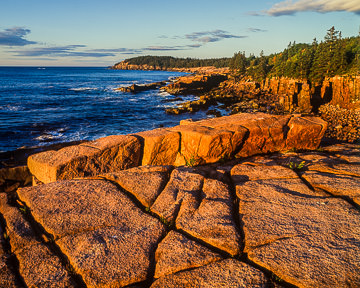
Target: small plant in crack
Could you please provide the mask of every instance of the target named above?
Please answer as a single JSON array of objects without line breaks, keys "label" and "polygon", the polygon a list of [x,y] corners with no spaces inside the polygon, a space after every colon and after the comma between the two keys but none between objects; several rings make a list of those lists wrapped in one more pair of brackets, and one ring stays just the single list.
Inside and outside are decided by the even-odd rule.
[{"label": "small plant in crack", "polygon": [[198,161],[195,155],[193,155],[188,159],[187,160],[184,156],[185,162],[186,164],[185,165],[189,167],[193,167],[197,165],[198,163]]},{"label": "small plant in crack", "polygon": [[4,240],[6,240],[6,242],[9,238],[9,236],[6,231],[5,233],[4,231],[3,236]]},{"label": "small plant in crack", "polygon": [[22,206],[20,207],[19,208],[20,212],[24,215],[28,214],[28,212],[29,212],[27,207],[26,206]]},{"label": "small plant in crack", "polygon": [[291,161],[288,165],[290,169],[295,170],[293,171],[298,171],[302,170],[305,166],[306,162],[304,161],[303,161],[299,163],[293,162]]},{"label": "small plant in crack", "polygon": [[159,220],[165,225],[170,228],[172,228],[174,225],[175,224],[174,221],[168,221],[165,217],[161,216],[160,216]]}]

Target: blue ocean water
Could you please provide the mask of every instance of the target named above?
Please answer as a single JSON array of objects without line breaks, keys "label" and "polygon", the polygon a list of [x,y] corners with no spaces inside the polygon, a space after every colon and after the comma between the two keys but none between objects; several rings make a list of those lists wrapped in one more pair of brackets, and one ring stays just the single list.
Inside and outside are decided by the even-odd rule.
[{"label": "blue ocean water", "polygon": [[[48,67],[44,68],[30,67],[0,67],[0,152],[11,151],[23,146],[30,147],[79,140],[90,140],[110,135],[128,134],[160,127],[167,127],[177,125],[181,119],[189,118],[189,115],[167,115],[164,110],[168,107],[174,107],[178,102],[167,102],[166,100],[175,97],[157,90],[146,91],[136,94],[120,92],[113,90],[116,88],[130,85],[134,83],[142,84],[166,80],[184,74],[164,71],[133,71],[111,70],[104,68],[90,68]],[[184,101],[192,100],[193,96],[182,97]],[[206,116],[201,113],[195,116],[201,118]]]}]

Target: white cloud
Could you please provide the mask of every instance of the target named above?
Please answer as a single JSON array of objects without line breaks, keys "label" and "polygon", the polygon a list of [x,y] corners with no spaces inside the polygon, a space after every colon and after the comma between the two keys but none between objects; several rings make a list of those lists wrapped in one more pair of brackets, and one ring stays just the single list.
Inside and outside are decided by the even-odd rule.
[{"label": "white cloud", "polygon": [[323,13],[329,12],[342,11],[352,12],[360,15],[360,0],[301,0],[297,1],[287,0],[286,1],[280,2],[272,6],[269,10],[265,11],[268,14],[272,16],[292,15],[298,12],[307,11],[311,11]]}]

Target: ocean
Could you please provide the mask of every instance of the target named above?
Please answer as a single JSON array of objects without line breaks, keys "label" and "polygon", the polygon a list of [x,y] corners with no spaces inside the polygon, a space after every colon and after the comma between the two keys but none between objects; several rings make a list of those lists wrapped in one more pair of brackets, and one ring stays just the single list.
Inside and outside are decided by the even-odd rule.
[{"label": "ocean", "polygon": [[116,88],[133,84],[143,84],[166,80],[185,74],[165,71],[138,71],[110,70],[106,68],[52,67],[0,67],[0,152],[11,151],[21,147],[32,147],[81,140],[91,140],[110,135],[123,135],[163,127],[176,126],[180,120],[188,118],[198,119],[206,117],[205,113],[200,112],[195,115],[184,114],[180,115],[169,115],[164,112],[166,108],[175,106],[180,102],[192,100],[197,97],[191,96],[182,96],[183,101],[169,102],[174,96],[155,90],[146,91],[135,94],[115,91]]}]

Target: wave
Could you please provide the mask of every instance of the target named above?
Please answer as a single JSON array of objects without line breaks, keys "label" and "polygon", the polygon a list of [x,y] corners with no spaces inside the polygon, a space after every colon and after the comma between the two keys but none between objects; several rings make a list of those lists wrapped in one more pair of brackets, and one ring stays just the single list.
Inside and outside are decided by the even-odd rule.
[{"label": "wave", "polygon": [[6,106],[0,106],[0,110],[9,111],[17,111],[24,110],[24,107],[22,106],[8,105],[4,105]]},{"label": "wave", "polygon": [[98,88],[92,87],[80,87],[78,88],[71,88],[68,90],[73,91],[81,91],[79,92],[84,91],[98,90]]}]

